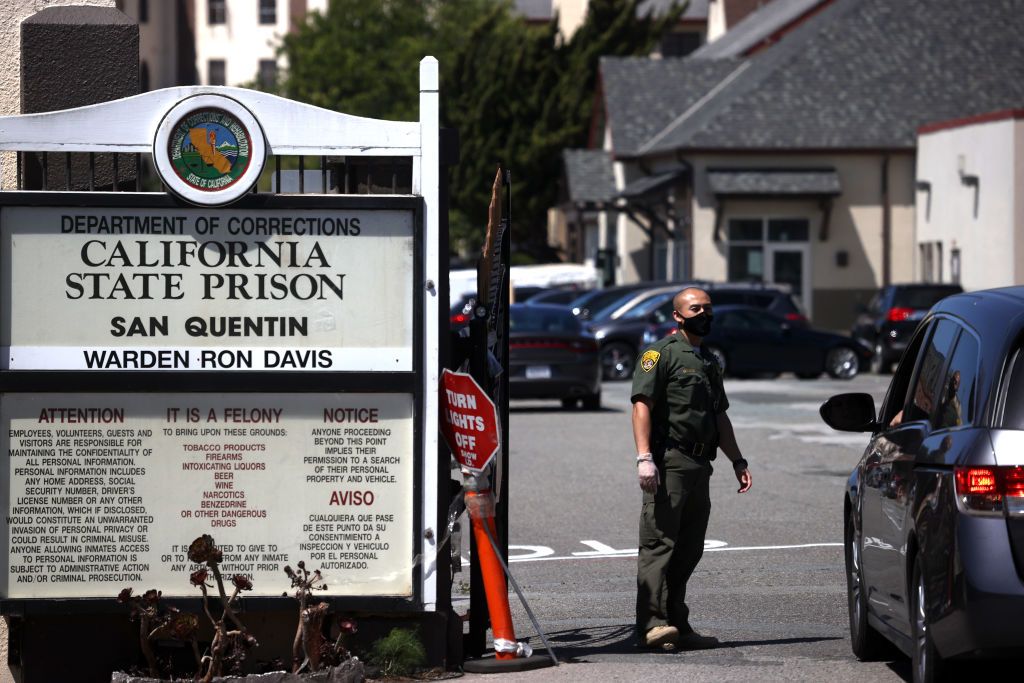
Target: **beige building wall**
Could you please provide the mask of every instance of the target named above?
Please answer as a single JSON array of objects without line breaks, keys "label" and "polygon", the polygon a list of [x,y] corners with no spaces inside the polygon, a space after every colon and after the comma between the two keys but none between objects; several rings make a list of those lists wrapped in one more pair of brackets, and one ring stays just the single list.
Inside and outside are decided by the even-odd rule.
[{"label": "beige building wall", "polygon": [[[922,134],[918,141],[917,180],[922,184],[917,193],[918,205],[916,244],[934,250],[936,243],[941,245],[942,263],[942,281],[951,282],[951,253],[954,248],[960,251],[960,283],[967,291],[1024,283],[1023,261],[1024,211],[1019,194],[1024,175],[1024,112],[1018,112],[1017,119],[1010,115],[998,120],[962,125]],[[917,275],[923,275],[919,258]]]},{"label": "beige building wall", "polygon": [[[882,181],[883,156],[874,154],[836,154],[832,155],[794,155],[765,157],[712,155],[690,158],[694,168],[693,231],[694,277],[724,282],[728,275],[728,242],[725,235],[729,219],[743,217],[800,217],[808,219],[810,228],[808,313],[817,325],[838,329],[848,328],[858,303],[862,303],[882,284],[883,228]],[[819,239],[824,212],[816,199],[727,199],[721,209],[721,240],[715,241],[714,234],[718,204],[707,183],[707,167],[743,168],[788,167],[818,168],[833,167],[839,176],[842,194],[833,200],[826,240]],[[889,155],[888,170],[891,231],[890,254],[891,280],[895,282],[913,280],[914,228],[913,157],[909,154]],[[846,266],[839,265],[844,253]]]},{"label": "beige building wall", "polygon": [[[144,63],[148,77],[148,90],[155,90],[177,85],[176,58],[180,47],[177,23],[178,2],[169,0],[161,1],[148,0],[148,16],[145,22],[140,20],[139,4],[141,0],[118,0],[117,4],[125,14],[139,22],[140,42],[140,71]],[[140,77],[140,85],[145,86],[143,81]]]}]

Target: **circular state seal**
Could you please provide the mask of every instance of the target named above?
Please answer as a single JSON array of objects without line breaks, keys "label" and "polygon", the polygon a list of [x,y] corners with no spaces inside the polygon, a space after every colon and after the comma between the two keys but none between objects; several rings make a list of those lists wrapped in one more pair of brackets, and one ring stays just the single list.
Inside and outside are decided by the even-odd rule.
[{"label": "circular state seal", "polygon": [[250,135],[246,128],[234,116],[223,110],[209,108],[196,111],[181,119],[176,125],[170,138],[168,152],[175,172],[182,181],[199,191],[214,191],[223,189],[236,183],[248,167],[250,159]]},{"label": "circular state seal", "polygon": [[266,146],[261,128],[253,115],[237,101],[222,95],[198,95],[181,101],[169,110],[158,127],[154,143],[154,161],[162,179],[170,190],[192,203],[211,206],[223,205],[236,200],[250,190],[259,177],[265,160]]}]

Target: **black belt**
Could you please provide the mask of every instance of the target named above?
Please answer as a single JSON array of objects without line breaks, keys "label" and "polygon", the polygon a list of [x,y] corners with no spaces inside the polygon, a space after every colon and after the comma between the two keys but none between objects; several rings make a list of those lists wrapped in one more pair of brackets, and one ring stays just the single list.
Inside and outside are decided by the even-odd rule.
[{"label": "black belt", "polygon": [[713,461],[716,454],[714,449],[711,445],[687,440],[678,440],[670,438],[664,442],[665,449],[675,449],[680,451],[684,454],[694,457],[703,457]]}]

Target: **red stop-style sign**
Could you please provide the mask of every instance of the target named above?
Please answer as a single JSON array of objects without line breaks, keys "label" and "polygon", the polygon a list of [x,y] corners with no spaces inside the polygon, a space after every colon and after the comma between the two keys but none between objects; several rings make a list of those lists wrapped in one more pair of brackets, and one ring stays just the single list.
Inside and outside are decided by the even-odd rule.
[{"label": "red stop-style sign", "polygon": [[442,373],[441,392],[441,428],[442,434],[455,458],[465,468],[476,473],[482,472],[500,448],[497,411],[494,403],[469,374],[452,372],[444,368]]}]

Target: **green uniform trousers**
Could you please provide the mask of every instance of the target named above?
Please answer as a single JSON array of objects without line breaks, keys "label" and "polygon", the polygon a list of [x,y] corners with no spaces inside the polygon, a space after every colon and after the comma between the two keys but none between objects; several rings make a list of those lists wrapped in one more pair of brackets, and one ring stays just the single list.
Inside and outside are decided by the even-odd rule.
[{"label": "green uniform trousers", "polygon": [[710,513],[709,479],[713,468],[707,459],[690,457],[675,449],[668,449],[658,464],[660,484],[656,493],[644,493],[639,529],[639,541],[636,612],[638,632],[641,638],[653,627],[669,624],[677,627],[682,635],[693,631],[688,622],[689,610],[685,603],[686,584],[703,554],[704,540]]}]

